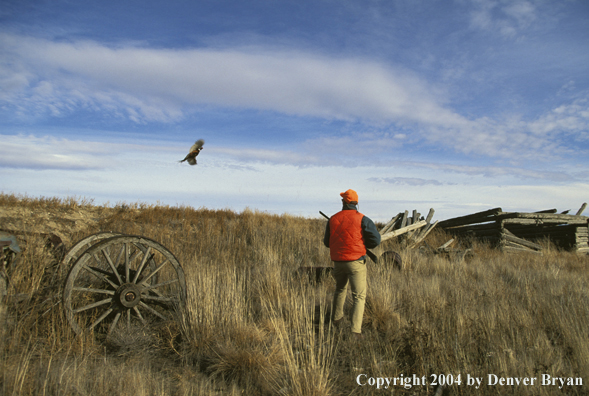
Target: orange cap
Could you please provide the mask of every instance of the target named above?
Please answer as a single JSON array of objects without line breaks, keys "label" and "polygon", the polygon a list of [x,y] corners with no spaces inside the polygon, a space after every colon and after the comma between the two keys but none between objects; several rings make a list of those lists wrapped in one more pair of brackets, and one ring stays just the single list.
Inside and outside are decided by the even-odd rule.
[{"label": "orange cap", "polygon": [[340,196],[343,198],[344,202],[345,203],[358,202],[358,195],[355,190],[349,189],[347,191],[340,193]]}]

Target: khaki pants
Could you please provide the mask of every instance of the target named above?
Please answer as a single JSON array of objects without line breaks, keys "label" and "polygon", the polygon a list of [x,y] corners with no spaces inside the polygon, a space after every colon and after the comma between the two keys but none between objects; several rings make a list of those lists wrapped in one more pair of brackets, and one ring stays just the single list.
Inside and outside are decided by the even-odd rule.
[{"label": "khaki pants", "polygon": [[366,278],[367,271],[366,268],[366,259],[346,262],[334,262],[334,266],[333,275],[336,282],[336,286],[333,303],[333,320],[338,320],[343,318],[343,309],[347,294],[347,287],[349,282],[351,288],[353,301],[352,314],[352,333],[361,333],[361,329],[364,311],[367,287]]}]

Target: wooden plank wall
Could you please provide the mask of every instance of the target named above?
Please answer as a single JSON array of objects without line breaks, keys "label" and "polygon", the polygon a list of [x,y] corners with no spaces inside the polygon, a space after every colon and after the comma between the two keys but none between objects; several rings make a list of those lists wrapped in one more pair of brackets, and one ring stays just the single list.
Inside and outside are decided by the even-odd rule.
[{"label": "wooden plank wall", "polygon": [[531,213],[515,212],[504,212],[500,207],[468,215],[441,221],[437,225],[447,232],[458,237],[472,237],[489,242],[494,246],[508,252],[528,252],[541,253],[542,247],[537,243],[547,238],[557,246],[564,249],[582,252],[589,252],[589,217],[581,215],[586,206],[585,202],[576,215],[562,213],[558,214],[556,209],[545,210]]}]

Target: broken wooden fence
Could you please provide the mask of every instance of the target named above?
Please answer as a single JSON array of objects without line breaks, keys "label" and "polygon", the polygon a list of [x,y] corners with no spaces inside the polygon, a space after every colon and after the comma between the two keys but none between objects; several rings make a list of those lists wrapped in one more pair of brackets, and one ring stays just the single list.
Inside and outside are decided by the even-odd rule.
[{"label": "broken wooden fence", "polygon": [[[401,267],[402,265],[399,254],[392,251],[385,251],[382,243],[393,238],[403,236],[403,240],[406,248],[413,248],[423,241],[436,225],[438,222],[431,223],[435,210],[432,208],[424,219],[418,211],[413,209],[411,217],[408,210],[399,213],[388,222],[378,231],[381,235],[381,244],[376,248],[371,250],[367,249],[368,256],[376,263],[389,261],[396,266]],[[324,275],[323,271],[325,267],[301,267],[302,272],[307,272],[318,278]],[[329,216],[319,210],[320,214],[329,220]]]},{"label": "broken wooden fence", "polygon": [[413,210],[411,217],[407,210],[399,213],[395,216],[379,231],[381,235],[381,243],[389,239],[405,234],[407,234],[405,239],[408,248],[413,248],[423,241],[436,225],[438,221],[431,223],[435,210],[431,208],[425,220],[417,210]]}]

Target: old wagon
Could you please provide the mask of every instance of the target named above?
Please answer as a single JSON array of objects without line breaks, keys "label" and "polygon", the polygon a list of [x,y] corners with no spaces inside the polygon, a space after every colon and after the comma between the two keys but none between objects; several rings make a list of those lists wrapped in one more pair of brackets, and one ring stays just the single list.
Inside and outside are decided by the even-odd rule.
[{"label": "old wagon", "polygon": [[[158,322],[173,320],[176,312],[184,303],[186,296],[186,284],[184,272],[178,260],[166,247],[154,240],[141,236],[120,234],[111,232],[102,232],[86,237],[74,244],[64,256],[54,271],[52,283],[63,282],[55,287],[65,316],[72,329],[78,334],[91,331],[99,338],[104,339],[114,332],[130,332],[139,327],[150,326]],[[5,242],[3,247],[5,255],[14,253],[6,250],[10,245]],[[66,273],[65,281],[58,273]],[[8,263],[5,259],[3,263],[3,271]],[[7,285],[5,275],[3,285]]]}]

